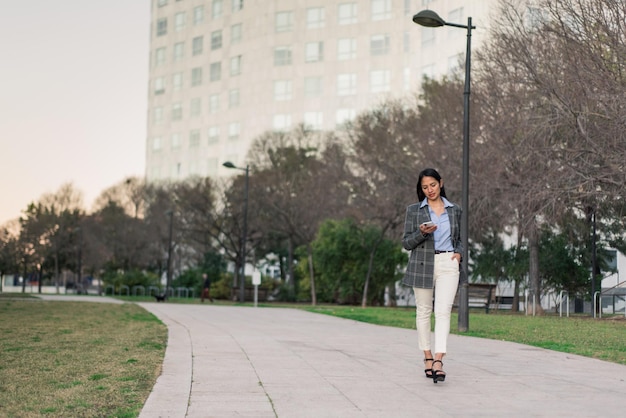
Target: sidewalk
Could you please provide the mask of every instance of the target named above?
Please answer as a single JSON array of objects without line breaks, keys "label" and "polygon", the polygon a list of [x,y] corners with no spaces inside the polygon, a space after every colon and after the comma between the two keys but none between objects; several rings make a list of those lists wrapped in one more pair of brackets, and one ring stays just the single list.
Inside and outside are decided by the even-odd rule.
[{"label": "sidewalk", "polygon": [[451,335],[444,367],[448,375],[446,382],[435,384],[423,375],[422,353],[418,351],[415,331],[373,325],[290,309],[141,303],[142,307],[154,313],[169,327],[169,339],[162,372],[139,418],[172,417],[339,417],[586,417],[621,416],[626,409],[626,366],[513,343]]}]

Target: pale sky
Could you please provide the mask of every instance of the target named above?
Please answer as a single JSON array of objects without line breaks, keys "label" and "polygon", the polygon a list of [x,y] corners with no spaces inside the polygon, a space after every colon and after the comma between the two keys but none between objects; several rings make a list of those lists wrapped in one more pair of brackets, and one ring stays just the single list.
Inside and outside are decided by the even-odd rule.
[{"label": "pale sky", "polygon": [[0,225],[11,219],[17,218],[30,202],[37,201],[44,193],[54,193],[64,184],[70,182],[84,194],[85,209],[90,210],[95,198],[105,189],[132,175],[143,176],[145,169],[145,145],[148,83],[150,0],[57,0],[2,1],[0,17],[0,49],[2,56],[0,63]]}]

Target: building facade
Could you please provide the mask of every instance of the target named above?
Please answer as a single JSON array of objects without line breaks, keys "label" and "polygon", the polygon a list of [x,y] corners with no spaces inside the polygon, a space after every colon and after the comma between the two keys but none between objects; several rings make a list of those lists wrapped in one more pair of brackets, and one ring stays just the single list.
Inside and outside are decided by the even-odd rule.
[{"label": "building facade", "polygon": [[322,130],[335,129],[361,112],[390,97],[399,97],[417,93],[423,76],[436,77],[447,73],[464,61],[467,32],[459,27],[427,28],[412,23],[412,15],[428,7],[450,22],[466,24],[469,15],[477,29],[472,32],[472,44],[475,48],[487,32],[489,6],[495,4],[493,0],[151,0],[150,68],[146,152],[146,177],[148,181],[182,179],[189,176],[218,176],[235,174],[220,165],[227,160],[242,166],[252,141],[267,130],[287,130],[300,123]]}]

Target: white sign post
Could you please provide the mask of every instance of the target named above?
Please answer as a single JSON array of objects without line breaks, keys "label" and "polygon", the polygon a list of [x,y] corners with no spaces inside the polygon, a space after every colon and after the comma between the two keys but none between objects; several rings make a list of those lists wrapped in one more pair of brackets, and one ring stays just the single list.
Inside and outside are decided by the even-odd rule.
[{"label": "white sign post", "polygon": [[256,270],[255,270],[252,275],[252,282],[254,286],[254,306],[257,307],[258,295],[258,287],[261,283],[261,275],[260,271]]}]

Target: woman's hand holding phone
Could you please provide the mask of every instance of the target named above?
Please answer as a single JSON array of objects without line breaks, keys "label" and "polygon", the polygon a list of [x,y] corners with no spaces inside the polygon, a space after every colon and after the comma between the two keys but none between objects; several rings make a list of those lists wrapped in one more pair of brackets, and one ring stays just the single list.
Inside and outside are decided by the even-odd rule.
[{"label": "woman's hand holding phone", "polygon": [[431,221],[427,221],[427,222],[422,223],[419,228],[421,233],[424,234],[430,234],[434,232],[437,228],[437,225]]}]

